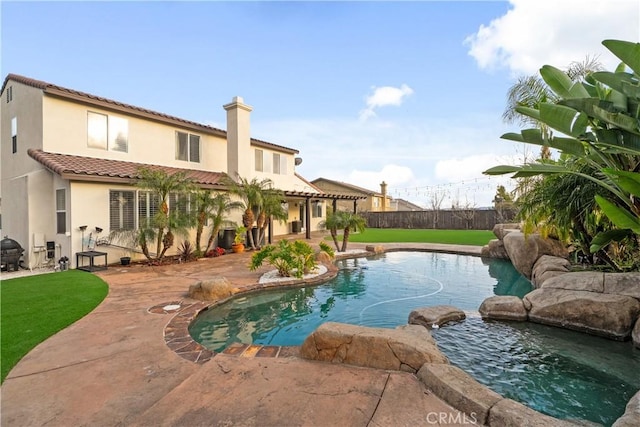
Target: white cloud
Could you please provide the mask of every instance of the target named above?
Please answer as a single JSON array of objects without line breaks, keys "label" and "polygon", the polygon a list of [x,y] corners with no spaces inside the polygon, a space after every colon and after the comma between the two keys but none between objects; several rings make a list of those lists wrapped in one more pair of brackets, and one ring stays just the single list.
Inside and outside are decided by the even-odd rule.
[{"label": "white cloud", "polygon": [[366,108],[361,111],[359,115],[361,121],[364,121],[371,117],[376,116],[375,109],[386,106],[400,106],[406,97],[407,97],[414,93],[413,89],[403,83],[399,88],[390,86],[377,87],[373,87],[373,93],[366,98]]},{"label": "white cloud", "polygon": [[474,58],[481,69],[508,68],[514,75],[525,74],[535,74],[542,65],[549,64],[563,69],[573,61],[582,61],[588,56],[592,57],[597,56],[607,69],[612,69],[620,62],[600,43],[606,39],[638,40],[640,24],[640,2],[633,0],[588,1],[582,0],[510,0],[511,8],[507,13],[486,25],[482,25],[476,33],[468,37],[465,42],[469,47],[469,54]]},{"label": "white cloud", "polygon": [[[321,177],[350,183],[377,191],[382,180],[387,182],[390,194],[424,206],[428,205],[428,192],[424,187],[443,186],[449,183],[458,183],[464,179],[482,179],[482,194],[478,185],[460,187],[463,200],[468,193],[470,200],[474,198],[478,206],[490,206],[498,179],[493,177],[489,183],[481,171],[502,163],[518,154],[516,150],[522,150],[524,145],[498,139],[510,128],[499,120],[495,120],[496,113],[458,116],[447,119],[426,118],[417,123],[408,120],[362,122],[337,118],[311,119],[290,119],[264,122],[257,120],[252,123],[252,133],[257,138],[298,149],[304,162],[295,170],[309,180]],[[445,187],[452,193],[459,186]]]},{"label": "white cloud", "polygon": [[501,164],[517,164],[522,163],[516,160],[514,156],[498,156],[491,154],[479,154],[461,158],[451,158],[438,161],[435,166],[435,176],[440,180],[444,182],[458,182],[464,180],[471,180],[482,176],[482,172],[494,166]]},{"label": "white cloud", "polygon": [[383,181],[387,183],[389,187],[401,187],[410,185],[415,181],[415,177],[411,168],[394,164],[386,164],[380,171],[359,170],[357,169],[350,172],[347,178],[346,182],[374,191],[380,191],[380,185]]}]

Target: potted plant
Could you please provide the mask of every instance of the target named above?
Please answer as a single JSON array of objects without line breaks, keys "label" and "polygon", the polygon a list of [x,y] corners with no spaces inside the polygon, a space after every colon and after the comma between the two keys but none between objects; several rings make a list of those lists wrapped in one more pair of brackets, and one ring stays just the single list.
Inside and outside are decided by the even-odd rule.
[{"label": "potted plant", "polygon": [[121,265],[126,266],[130,265],[131,259],[131,249],[127,247],[122,247],[124,248],[121,248],[122,255],[120,258]]},{"label": "potted plant", "polygon": [[232,245],[232,251],[235,253],[240,253],[244,252],[244,235],[246,232],[246,227],[242,226],[238,226],[235,231],[236,231],[234,239],[234,243]]}]

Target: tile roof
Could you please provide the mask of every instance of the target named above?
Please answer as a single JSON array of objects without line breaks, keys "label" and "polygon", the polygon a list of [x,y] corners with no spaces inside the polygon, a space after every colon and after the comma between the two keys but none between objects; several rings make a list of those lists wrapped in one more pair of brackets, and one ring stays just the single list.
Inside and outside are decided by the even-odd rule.
[{"label": "tile roof", "polygon": [[39,149],[28,149],[28,155],[52,171],[68,179],[96,181],[133,181],[139,178],[139,168],[146,167],[155,170],[161,170],[169,174],[180,172],[185,172],[188,178],[192,179],[197,184],[203,186],[222,186],[223,179],[228,175],[221,172],[213,172],[154,165],[115,160],[88,157],[45,152]]},{"label": "tile roof", "polygon": [[381,193],[370,190],[350,184],[343,182],[331,180],[321,177],[311,181],[317,188],[319,182],[323,181],[334,185],[344,187],[348,193],[354,193],[370,195],[377,195],[381,196]]},{"label": "tile roof", "polygon": [[[78,101],[82,101],[97,104],[104,107],[111,108],[137,115],[176,125],[180,125],[198,129],[199,131],[226,137],[226,131],[207,125],[187,120],[166,114],[120,102],[106,98],[52,84],[50,83],[15,74],[8,74],[4,81],[0,93],[4,93],[4,89],[10,80],[42,90],[46,93]],[[254,138],[251,138],[251,143],[255,145],[266,147],[294,154],[300,153],[298,150]]]}]

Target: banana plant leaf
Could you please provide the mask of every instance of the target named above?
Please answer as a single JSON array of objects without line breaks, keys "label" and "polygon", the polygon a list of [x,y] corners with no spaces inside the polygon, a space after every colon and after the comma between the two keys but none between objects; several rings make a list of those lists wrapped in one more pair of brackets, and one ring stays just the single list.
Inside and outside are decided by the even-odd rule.
[{"label": "banana plant leaf", "polygon": [[540,114],[539,110],[532,108],[524,106],[517,106],[516,109],[517,112],[524,115],[532,118],[538,121],[540,121]]},{"label": "banana plant leaf", "polygon": [[607,111],[615,112],[613,103],[609,101],[599,99],[591,97],[589,98],[582,98],[564,99],[559,101],[558,104],[569,107],[575,110],[585,113],[590,116],[594,116],[594,107],[599,107]]},{"label": "banana plant leaf", "polygon": [[520,134],[514,133],[507,133],[501,136],[502,139],[526,143],[543,146],[547,146],[558,150],[565,153],[577,156],[583,156],[585,153],[585,149],[583,143],[579,140],[574,138],[554,137],[545,140],[540,129],[524,129]]},{"label": "banana plant leaf", "polygon": [[638,82],[634,78],[632,74],[624,72],[620,73],[616,73],[605,71],[599,71],[591,74],[590,76],[597,81],[619,92],[624,93],[624,88],[623,90],[624,83],[631,84]]},{"label": "banana plant leaf", "polygon": [[622,113],[615,113],[609,112],[599,107],[594,106],[594,117],[625,130],[640,135],[640,121],[637,119],[626,115]]},{"label": "banana plant leaf", "polygon": [[634,196],[640,197],[640,173],[606,168],[602,170],[607,176],[611,177],[613,181],[615,181],[620,188],[625,191]]},{"label": "banana plant leaf", "polygon": [[627,96],[633,98],[639,99],[640,97],[640,86],[637,82],[635,84],[627,82],[623,82],[622,87],[622,93]]},{"label": "banana plant leaf", "polygon": [[632,231],[629,229],[615,229],[604,232],[599,232],[593,239],[590,246],[590,252],[593,253],[597,252],[608,245],[613,241],[620,241],[632,234]]},{"label": "banana plant leaf", "polygon": [[615,226],[621,229],[631,229],[635,234],[640,234],[640,218],[634,215],[627,209],[623,209],[601,196],[597,195],[595,197],[597,205],[599,205],[603,212]]},{"label": "banana plant leaf", "polygon": [[538,163],[530,164],[520,166],[500,165],[489,169],[483,172],[483,174],[490,175],[501,175],[511,173],[515,173],[514,178],[521,177],[534,176],[543,174],[564,173],[572,172],[569,169],[563,166],[554,164]]},{"label": "banana plant leaf", "polygon": [[560,105],[544,103],[540,105],[540,120],[552,128],[570,136],[577,137],[585,132],[588,122],[588,117],[587,115],[572,108]]},{"label": "banana plant leaf", "polygon": [[636,43],[618,40],[613,40],[605,40],[601,43],[637,74],[640,74],[640,43]]},{"label": "banana plant leaf", "polygon": [[580,98],[589,97],[587,90],[583,87],[581,83],[574,83],[564,71],[549,65],[545,65],[540,70],[540,75],[553,91],[562,98],[573,98],[577,97]]}]

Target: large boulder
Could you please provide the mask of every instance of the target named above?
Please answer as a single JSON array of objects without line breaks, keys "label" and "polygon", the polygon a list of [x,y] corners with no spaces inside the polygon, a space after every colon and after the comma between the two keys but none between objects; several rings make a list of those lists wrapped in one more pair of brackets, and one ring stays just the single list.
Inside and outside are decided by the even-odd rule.
[{"label": "large boulder", "polygon": [[332,322],[328,322],[323,324],[307,337],[301,347],[300,352],[302,357],[308,359],[390,370],[398,370],[416,373],[424,363],[448,363],[447,358],[440,352],[428,331],[424,328],[397,329],[373,328]]},{"label": "large boulder", "polygon": [[526,235],[518,230],[507,234],[503,239],[506,251],[514,267],[522,274],[528,278],[531,278],[534,263],[543,255],[549,255],[566,258],[568,255],[568,251],[560,241],[548,238],[543,238],[537,234]]},{"label": "large boulder", "polygon": [[189,291],[189,296],[194,299],[205,301],[217,301],[228,297],[233,294],[233,288],[226,278],[221,277],[211,279],[202,281],[190,286]]},{"label": "large boulder", "polygon": [[503,240],[505,236],[511,232],[520,231],[520,224],[516,223],[501,223],[494,226],[492,230],[494,234],[499,240]]},{"label": "large boulder", "polygon": [[604,289],[604,272],[586,271],[584,272],[572,272],[548,279],[542,285],[543,290],[548,288],[602,293]]},{"label": "large boulder", "polygon": [[479,383],[468,374],[459,368],[451,365],[443,364],[425,364],[418,372],[417,376],[424,383],[427,388],[431,390],[440,398],[458,410],[467,414],[473,415],[477,423],[484,426],[488,420],[490,408],[503,398],[501,395],[491,390],[487,387]]},{"label": "large boulder", "polygon": [[604,273],[604,292],[606,293],[624,295],[633,297],[640,300],[640,272],[630,272],[626,273]]},{"label": "large boulder", "polygon": [[624,413],[611,427],[636,427],[640,426],[640,390],[629,400]]},{"label": "large boulder", "polygon": [[558,257],[547,255],[542,255],[535,263],[533,267],[531,281],[536,288],[539,288],[547,279],[561,275],[570,271],[571,263],[565,258]]},{"label": "large boulder", "polygon": [[543,288],[528,293],[523,299],[524,306],[529,310],[529,320],[533,322],[562,327],[622,341],[628,337],[640,312],[640,301],[628,296],[549,288]]},{"label": "large boulder", "polygon": [[488,258],[509,259],[503,243],[500,239],[493,239],[486,245],[482,248],[481,252],[481,256]]},{"label": "large boulder", "polygon": [[414,325],[420,325],[430,329],[434,326],[439,327],[444,324],[450,322],[464,320],[466,317],[465,312],[453,306],[445,305],[440,305],[438,306],[419,308],[411,311],[408,319],[408,323]]},{"label": "large boulder", "polygon": [[515,296],[492,296],[483,301],[479,309],[480,314],[483,319],[527,321],[528,314],[521,299]]},{"label": "large boulder", "polygon": [[634,327],[632,331],[632,340],[635,347],[640,349],[640,318],[638,318]]}]

